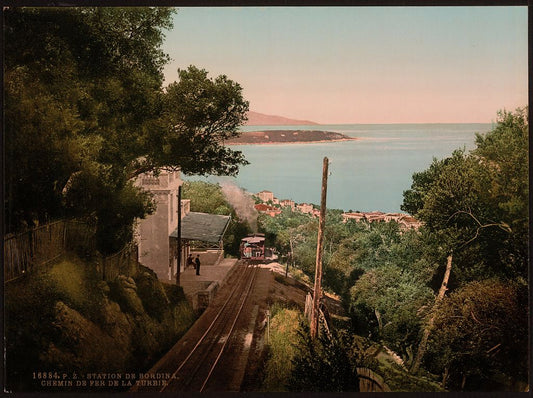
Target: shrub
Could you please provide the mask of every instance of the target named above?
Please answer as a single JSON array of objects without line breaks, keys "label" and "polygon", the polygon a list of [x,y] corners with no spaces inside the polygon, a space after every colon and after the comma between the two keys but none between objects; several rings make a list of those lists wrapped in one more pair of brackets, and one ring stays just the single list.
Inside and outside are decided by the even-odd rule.
[{"label": "shrub", "polygon": [[323,391],[328,392],[359,391],[359,381],[356,369],[359,365],[354,354],[353,345],[354,341],[352,336],[343,330],[339,331],[331,330],[331,335],[322,330],[317,339],[311,339],[308,326],[302,322],[298,331],[299,340],[297,348],[297,353],[293,360],[293,369],[288,383],[290,391]]}]

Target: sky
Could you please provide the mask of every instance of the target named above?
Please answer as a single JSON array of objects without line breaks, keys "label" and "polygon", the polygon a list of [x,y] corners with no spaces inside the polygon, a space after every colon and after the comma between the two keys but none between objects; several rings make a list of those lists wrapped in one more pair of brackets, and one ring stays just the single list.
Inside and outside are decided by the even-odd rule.
[{"label": "sky", "polygon": [[167,31],[163,49],[173,59],[164,70],[166,84],[178,80],[177,68],[184,69],[191,65],[206,69],[213,78],[222,74],[239,83],[252,111],[327,124],[358,123],[490,123],[496,119],[498,110],[513,110],[528,104],[527,7],[483,7],[183,7],[176,10],[173,30]]}]

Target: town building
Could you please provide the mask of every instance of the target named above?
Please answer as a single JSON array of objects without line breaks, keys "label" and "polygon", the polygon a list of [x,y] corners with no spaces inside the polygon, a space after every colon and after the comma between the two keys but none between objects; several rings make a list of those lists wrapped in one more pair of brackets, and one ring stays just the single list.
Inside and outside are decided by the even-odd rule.
[{"label": "town building", "polygon": [[320,210],[315,208],[313,208],[311,212],[311,215],[314,217],[318,217],[316,218],[320,217]]},{"label": "town building", "polygon": [[260,192],[255,195],[264,202],[267,202],[272,201],[273,203],[274,196],[272,192],[265,190],[264,190]]},{"label": "town building", "polygon": [[308,214],[312,214],[313,212],[313,206],[312,204],[302,203],[300,205],[299,203],[296,207],[300,212]]},{"label": "town building", "polygon": [[[159,279],[163,281],[172,279],[171,268],[175,270],[177,259],[170,257],[171,250],[168,236],[176,229],[178,224],[177,204],[178,188],[183,184],[178,171],[167,172],[163,171],[157,175],[146,173],[139,176],[136,181],[136,185],[151,192],[154,196],[156,207],[154,213],[139,221],[136,232],[139,255],[139,262],[155,271]],[[182,215],[187,214],[190,208],[190,201],[182,201]]]},{"label": "town building", "polygon": [[280,205],[283,207],[290,207],[291,210],[294,210],[295,208],[295,202],[293,200],[287,199],[285,199],[280,201]]},{"label": "town building", "polygon": [[[139,262],[154,271],[162,282],[171,282],[176,280],[178,257],[178,188],[183,184],[178,171],[167,172],[163,171],[157,175],[149,173],[140,175],[136,181],[136,185],[151,192],[154,196],[156,207],[154,213],[139,221],[136,228],[136,238],[139,255]],[[181,244],[180,273],[185,269],[187,255],[192,251],[213,252],[214,257],[220,258],[223,254],[223,247],[222,240],[230,221],[231,217],[190,211],[190,200],[181,200]]]},{"label": "town building", "polygon": [[260,203],[262,204],[258,204],[254,205],[254,208],[260,213],[267,214],[273,217],[279,214],[281,214],[281,210],[272,206],[264,204]]},{"label": "town building", "polygon": [[402,230],[411,229],[417,229],[423,224],[411,216],[403,213],[385,213],[377,211],[371,212],[350,212],[342,214],[344,224],[347,220],[364,221],[369,223],[374,222],[388,222],[393,221],[397,222]]},{"label": "town building", "polygon": [[422,222],[417,220],[413,217],[408,215],[405,215],[399,219],[398,222],[401,228],[405,230],[406,229],[413,229],[418,230],[423,224]]},{"label": "town building", "polygon": [[354,212],[350,212],[348,213],[343,213],[342,215],[343,221],[345,224],[348,220],[352,219],[356,221],[360,221],[365,220],[365,214],[363,213],[358,212],[352,213]]},{"label": "town building", "polygon": [[368,222],[372,222],[377,221],[377,222],[381,221],[385,221],[384,215],[385,213],[378,211],[372,211],[374,212],[369,212],[365,213],[365,217]]}]

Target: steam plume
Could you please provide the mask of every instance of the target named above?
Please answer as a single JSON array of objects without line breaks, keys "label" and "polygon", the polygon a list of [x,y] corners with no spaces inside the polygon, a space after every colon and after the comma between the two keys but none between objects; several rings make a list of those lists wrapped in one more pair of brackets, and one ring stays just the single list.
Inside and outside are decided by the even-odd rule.
[{"label": "steam plume", "polygon": [[222,191],[228,201],[234,208],[238,217],[242,220],[247,220],[253,232],[257,232],[257,220],[258,214],[255,208],[254,209],[255,202],[252,197],[239,187],[232,183],[225,181],[221,183]]}]

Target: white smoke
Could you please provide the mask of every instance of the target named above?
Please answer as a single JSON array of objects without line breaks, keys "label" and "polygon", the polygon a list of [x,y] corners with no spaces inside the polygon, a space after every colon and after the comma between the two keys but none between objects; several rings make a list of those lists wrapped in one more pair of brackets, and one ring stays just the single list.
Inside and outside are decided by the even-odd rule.
[{"label": "white smoke", "polygon": [[233,206],[238,217],[242,220],[247,220],[253,232],[257,232],[257,221],[258,213],[254,207],[255,202],[251,195],[246,193],[244,190],[231,182],[223,181],[221,184],[222,191],[225,196],[227,201]]}]

